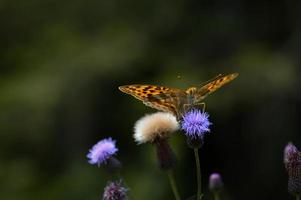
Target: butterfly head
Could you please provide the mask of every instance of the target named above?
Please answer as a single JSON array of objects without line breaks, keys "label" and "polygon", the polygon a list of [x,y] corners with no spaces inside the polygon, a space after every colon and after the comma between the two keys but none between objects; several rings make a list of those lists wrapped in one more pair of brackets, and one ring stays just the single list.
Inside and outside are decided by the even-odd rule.
[{"label": "butterfly head", "polygon": [[186,92],[187,95],[194,95],[196,93],[197,89],[196,87],[191,87],[187,89]]},{"label": "butterfly head", "polygon": [[195,95],[197,91],[197,88],[195,87],[191,87],[189,88],[185,91],[187,95],[187,101],[186,103],[191,105],[195,103]]}]

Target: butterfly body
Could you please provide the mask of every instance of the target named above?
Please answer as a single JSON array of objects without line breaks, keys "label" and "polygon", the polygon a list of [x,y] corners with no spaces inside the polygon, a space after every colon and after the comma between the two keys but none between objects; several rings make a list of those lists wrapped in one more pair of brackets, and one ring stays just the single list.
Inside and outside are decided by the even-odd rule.
[{"label": "butterfly body", "polygon": [[195,87],[191,87],[189,88],[185,91],[187,95],[187,102],[185,103],[190,104],[194,104],[196,100],[195,96],[196,97],[197,88]]},{"label": "butterfly body", "polygon": [[237,77],[239,73],[236,73],[223,76],[220,75],[206,84],[200,87],[191,87],[185,90],[174,88],[162,87],[164,86],[148,85],[139,84],[120,86],[119,89],[123,92],[129,94],[141,101],[146,105],[155,109],[163,111],[170,112],[180,119],[182,115],[186,112],[187,107],[192,108],[200,104],[207,95],[213,92],[225,84],[231,81]]}]

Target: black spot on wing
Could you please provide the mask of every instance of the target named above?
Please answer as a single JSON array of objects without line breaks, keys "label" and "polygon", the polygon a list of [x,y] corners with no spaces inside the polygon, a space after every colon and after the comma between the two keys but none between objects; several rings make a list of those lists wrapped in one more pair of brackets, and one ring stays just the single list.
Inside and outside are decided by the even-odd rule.
[{"label": "black spot on wing", "polygon": [[157,97],[159,96],[157,95],[148,94],[146,100],[147,98],[147,100],[152,102],[153,101],[158,101],[162,98]]},{"label": "black spot on wing", "polygon": [[153,87],[150,86],[145,86],[147,87],[143,88],[143,91],[147,91]]},{"label": "black spot on wing", "polygon": [[165,93],[160,93],[155,95],[151,94],[147,94],[147,100],[151,101],[155,101],[165,99],[172,97],[172,96],[164,94]]}]

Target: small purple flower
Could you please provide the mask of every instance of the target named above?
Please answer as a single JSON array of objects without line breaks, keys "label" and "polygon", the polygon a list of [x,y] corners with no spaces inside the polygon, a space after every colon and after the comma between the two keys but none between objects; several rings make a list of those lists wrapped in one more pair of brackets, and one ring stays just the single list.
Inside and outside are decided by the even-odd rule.
[{"label": "small purple flower", "polygon": [[211,125],[211,122],[209,122],[209,114],[205,112],[200,111],[195,109],[188,112],[183,116],[183,120],[181,124],[181,128],[185,131],[185,135],[190,138],[193,139],[203,138],[203,137],[206,132],[210,132],[209,126]]},{"label": "small purple flower", "polygon": [[108,159],[114,155],[118,150],[115,145],[116,141],[111,138],[107,138],[100,141],[91,148],[93,149],[90,149],[88,155],[87,153],[87,157],[91,160],[87,161],[91,164],[97,164],[98,166],[101,164],[106,163]]},{"label": "small purple flower", "polygon": [[292,143],[288,143],[284,150],[284,163],[288,173],[288,192],[294,195],[299,194],[301,193],[301,153]]},{"label": "small purple flower", "polygon": [[221,177],[219,173],[212,173],[209,178],[209,189],[213,192],[218,192],[222,190],[223,188],[223,183]]},{"label": "small purple flower", "polygon": [[287,168],[287,166],[294,158],[295,157],[298,155],[298,151],[296,147],[296,146],[293,145],[293,143],[289,142],[286,146],[284,150],[284,163],[286,166]]},{"label": "small purple flower", "polygon": [[121,181],[110,182],[109,181],[107,185],[104,189],[103,200],[126,200],[127,198],[127,194],[128,189],[122,186],[122,181],[120,180]]}]

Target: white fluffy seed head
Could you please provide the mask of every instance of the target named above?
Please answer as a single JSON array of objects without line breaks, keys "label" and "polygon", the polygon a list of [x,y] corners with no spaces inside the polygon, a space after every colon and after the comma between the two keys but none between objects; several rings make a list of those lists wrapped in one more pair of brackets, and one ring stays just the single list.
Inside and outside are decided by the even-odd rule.
[{"label": "white fluffy seed head", "polygon": [[161,112],[157,112],[157,113],[147,115],[138,120],[135,124],[134,129],[134,137],[135,141],[139,144],[149,142],[153,142],[157,137],[166,138],[170,136],[170,134],[178,130],[179,129],[179,125],[176,119],[172,114],[168,113]]}]

